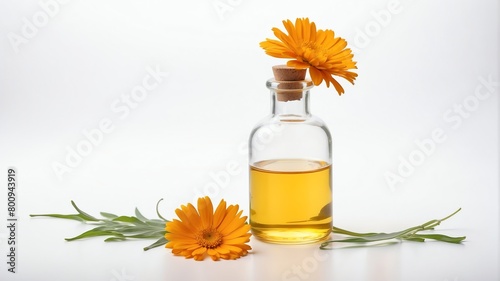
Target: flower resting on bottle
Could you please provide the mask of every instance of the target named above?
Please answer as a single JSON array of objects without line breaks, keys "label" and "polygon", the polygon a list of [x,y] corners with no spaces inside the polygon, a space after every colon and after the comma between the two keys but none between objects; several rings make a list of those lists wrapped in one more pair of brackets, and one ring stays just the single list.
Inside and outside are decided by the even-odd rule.
[{"label": "flower resting on bottle", "polygon": [[357,74],[348,70],[357,69],[356,64],[352,59],[353,55],[350,49],[346,48],[347,42],[343,38],[335,37],[334,30],[316,30],[315,22],[310,22],[308,18],[296,18],[295,25],[289,20],[283,21],[287,34],[277,28],[272,29],[278,40],[268,38],[259,44],[268,55],[279,58],[290,58],[286,65],[300,69],[309,69],[309,73],[314,85],[319,86],[324,80],[328,88],[331,82],[340,96],[344,93],[344,89],[333,76],[338,76],[344,78],[353,84]]}]

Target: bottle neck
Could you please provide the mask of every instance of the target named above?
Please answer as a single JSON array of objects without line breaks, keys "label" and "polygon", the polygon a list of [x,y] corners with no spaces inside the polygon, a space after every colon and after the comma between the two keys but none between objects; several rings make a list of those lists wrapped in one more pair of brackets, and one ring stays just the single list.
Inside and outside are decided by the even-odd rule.
[{"label": "bottle neck", "polygon": [[280,119],[285,120],[302,120],[310,116],[309,101],[309,89],[305,89],[294,92],[285,92],[278,90],[271,89],[271,105],[272,115],[280,117]]},{"label": "bottle neck", "polygon": [[289,81],[277,81],[273,79],[269,79],[266,83],[267,88],[271,91],[271,105],[272,115],[279,117],[280,120],[287,121],[302,121],[310,117],[309,102],[309,90],[313,88],[313,84],[311,80]]}]

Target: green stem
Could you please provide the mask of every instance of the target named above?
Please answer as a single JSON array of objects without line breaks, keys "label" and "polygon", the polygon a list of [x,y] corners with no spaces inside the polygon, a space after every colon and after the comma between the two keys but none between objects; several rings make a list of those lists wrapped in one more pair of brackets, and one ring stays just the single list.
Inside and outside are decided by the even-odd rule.
[{"label": "green stem", "polygon": [[162,198],[157,202],[156,207],[156,212],[159,218],[160,218],[166,222],[169,221],[163,217],[160,213],[158,207],[159,207],[159,203],[164,199]]}]

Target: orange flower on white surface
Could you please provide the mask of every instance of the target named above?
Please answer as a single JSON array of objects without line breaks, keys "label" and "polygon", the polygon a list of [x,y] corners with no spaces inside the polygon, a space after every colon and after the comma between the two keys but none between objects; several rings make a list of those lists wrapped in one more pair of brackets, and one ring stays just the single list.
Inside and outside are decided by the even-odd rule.
[{"label": "orange flower on white surface", "polygon": [[166,223],[166,231],[165,238],[169,241],[165,247],[172,249],[172,253],[194,259],[199,261],[210,255],[213,260],[226,259],[236,259],[247,254],[251,247],[246,244],[250,239],[250,225],[246,224],[247,216],[241,217],[242,212],[237,205],[231,205],[226,208],[226,202],[222,199],[214,213],[212,202],[209,197],[198,198],[198,210],[191,204],[183,205],[175,211],[180,220],[175,219]]}]

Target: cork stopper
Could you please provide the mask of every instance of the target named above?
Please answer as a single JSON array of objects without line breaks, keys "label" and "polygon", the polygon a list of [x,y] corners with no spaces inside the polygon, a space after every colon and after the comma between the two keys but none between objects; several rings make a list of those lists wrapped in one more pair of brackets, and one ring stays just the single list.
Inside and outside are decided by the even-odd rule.
[{"label": "cork stopper", "polygon": [[277,97],[278,101],[289,101],[298,100],[302,98],[302,83],[294,83],[294,81],[303,81],[306,75],[307,69],[297,69],[284,65],[278,65],[272,67],[275,80],[280,82],[277,92]]}]

